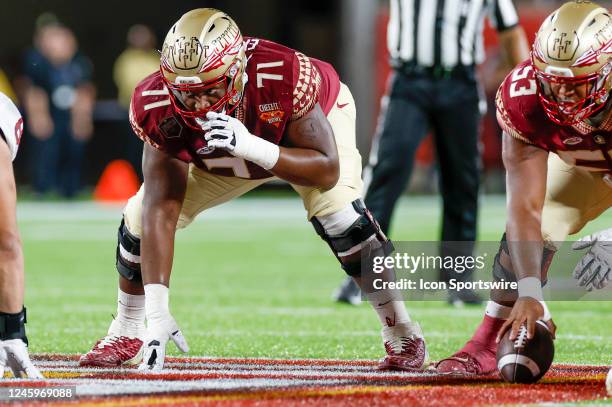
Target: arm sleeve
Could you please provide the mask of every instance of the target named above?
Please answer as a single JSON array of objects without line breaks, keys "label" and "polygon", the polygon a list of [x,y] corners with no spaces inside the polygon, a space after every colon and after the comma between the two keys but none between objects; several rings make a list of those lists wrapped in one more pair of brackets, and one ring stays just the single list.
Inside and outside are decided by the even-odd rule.
[{"label": "arm sleeve", "polygon": [[492,0],[489,6],[489,18],[494,28],[499,32],[518,26],[519,20],[515,5],[514,5],[512,0]]},{"label": "arm sleeve", "polygon": [[321,84],[321,76],[318,70],[307,56],[296,51],[294,62],[294,75],[293,106],[291,120],[296,120],[302,117],[313,109],[319,99],[320,88]]}]

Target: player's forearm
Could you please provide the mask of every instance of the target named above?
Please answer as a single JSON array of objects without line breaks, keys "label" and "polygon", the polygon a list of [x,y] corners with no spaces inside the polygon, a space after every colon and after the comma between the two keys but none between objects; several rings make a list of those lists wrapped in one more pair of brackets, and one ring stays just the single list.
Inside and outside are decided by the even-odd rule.
[{"label": "player's forearm", "polygon": [[510,210],[510,219],[507,224],[507,238],[510,255],[517,282],[519,283],[519,296],[528,296],[542,301],[541,284],[541,268],[543,249],[543,243],[541,235],[541,219],[540,215],[531,211],[526,209],[520,210]]},{"label": "player's forearm", "polygon": [[525,215],[520,221],[509,221],[507,224],[507,238],[510,251],[510,255],[515,269],[517,279],[528,277],[535,277],[540,278],[540,267],[542,255],[543,244],[541,234],[541,223],[539,219],[534,216]]},{"label": "player's forearm", "polygon": [[17,313],[22,310],[24,298],[24,267],[22,246],[18,230],[16,218],[16,188],[11,160],[11,155],[7,143],[0,139],[0,212],[2,216],[0,220],[0,312]]},{"label": "player's forearm", "polygon": [[23,256],[20,238],[16,232],[6,232],[0,232],[0,312],[13,313],[17,313],[21,311],[23,307],[24,297],[24,269]]},{"label": "player's forearm", "polygon": [[270,170],[274,175],[291,183],[304,186],[317,187],[323,189],[330,189],[337,183],[339,176],[339,162],[337,157],[329,157],[320,152],[310,149],[281,147],[278,161],[274,167]]},{"label": "player's forearm", "polygon": [[176,226],[176,221],[178,218],[178,212],[175,216],[159,209],[147,209],[143,211],[143,226],[141,244],[141,269],[143,285],[150,284],[158,284],[169,285],[174,253],[174,245]]}]

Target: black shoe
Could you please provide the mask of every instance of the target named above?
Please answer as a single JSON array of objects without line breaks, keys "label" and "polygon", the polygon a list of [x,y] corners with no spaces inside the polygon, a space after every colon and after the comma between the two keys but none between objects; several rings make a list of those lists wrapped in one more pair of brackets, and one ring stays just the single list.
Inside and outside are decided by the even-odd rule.
[{"label": "black shoe", "polygon": [[347,277],[341,285],[334,293],[332,297],[336,302],[349,304],[352,305],[358,305],[361,301],[361,291],[359,287],[351,277]]},{"label": "black shoe", "polygon": [[449,304],[455,307],[462,307],[465,305],[481,305],[483,301],[480,297],[474,290],[468,289],[464,289],[458,292],[454,290],[450,292],[447,300]]}]

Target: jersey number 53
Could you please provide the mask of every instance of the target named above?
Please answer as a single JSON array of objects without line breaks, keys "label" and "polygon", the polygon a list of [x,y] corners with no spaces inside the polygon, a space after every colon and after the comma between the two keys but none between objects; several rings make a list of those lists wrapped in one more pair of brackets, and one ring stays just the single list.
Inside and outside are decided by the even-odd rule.
[{"label": "jersey number 53", "polygon": [[509,91],[511,97],[531,95],[535,94],[537,91],[537,87],[535,79],[529,78],[528,77],[533,68],[530,64],[521,69],[514,71],[512,75],[512,80]]}]

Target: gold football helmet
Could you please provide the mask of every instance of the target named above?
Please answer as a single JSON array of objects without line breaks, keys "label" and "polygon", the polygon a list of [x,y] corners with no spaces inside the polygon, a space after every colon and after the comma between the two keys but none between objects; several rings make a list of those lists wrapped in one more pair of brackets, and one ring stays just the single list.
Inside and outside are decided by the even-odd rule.
[{"label": "gold football helmet", "polygon": [[612,18],[608,10],[592,2],[583,0],[576,0],[567,3],[548,16],[539,29],[533,47],[531,57],[537,81],[540,100],[548,117],[557,124],[571,125],[587,118],[602,108],[607,100],[612,86]]},{"label": "gold football helmet", "polygon": [[[161,56],[161,65],[160,70],[165,83],[171,92],[171,99],[174,109],[182,116],[188,118],[203,117],[209,111],[224,111],[229,114],[237,107],[242,97],[246,76],[245,71],[246,61],[242,35],[234,20],[222,11],[210,8],[193,9],[183,15],[170,29],[164,41]],[[183,101],[187,94],[197,94],[220,85],[225,89],[224,95],[210,107],[194,111],[187,108]]]}]

